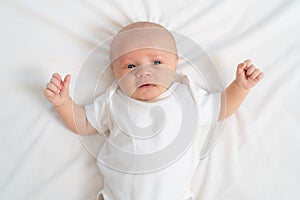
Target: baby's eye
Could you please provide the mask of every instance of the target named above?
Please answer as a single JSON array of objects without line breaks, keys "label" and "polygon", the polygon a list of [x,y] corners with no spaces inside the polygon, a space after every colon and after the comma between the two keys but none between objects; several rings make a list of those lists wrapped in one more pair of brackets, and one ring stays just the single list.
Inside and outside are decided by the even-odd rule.
[{"label": "baby's eye", "polygon": [[135,68],[136,66],[132,64],[130,64],[126,67],[129,68]]},{"label": "baby's eye", "polygon": [[154,65],[158,65],[161,64],[161,61],[156,60],[155,62],[154,60]]}]

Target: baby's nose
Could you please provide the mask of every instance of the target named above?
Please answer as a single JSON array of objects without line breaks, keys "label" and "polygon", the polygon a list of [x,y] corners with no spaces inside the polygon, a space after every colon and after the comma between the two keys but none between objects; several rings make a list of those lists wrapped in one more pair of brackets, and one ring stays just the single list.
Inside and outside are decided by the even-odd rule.
[{"label": "baby's nose", "polygon": [[152,70],[151,72],[150,66],[144,65],[145,66],[141,66],[137,67],[136,72],[136,76],[140,78],[143,77],[151,76],[152,74]]}]

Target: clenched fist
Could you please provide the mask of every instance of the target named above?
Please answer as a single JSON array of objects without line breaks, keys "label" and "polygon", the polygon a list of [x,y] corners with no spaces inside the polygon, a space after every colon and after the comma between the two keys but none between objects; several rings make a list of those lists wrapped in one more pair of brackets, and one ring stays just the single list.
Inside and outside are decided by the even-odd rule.
[{"label": "clenched fist", "polygon": [[71,79],[71,75],[66,75],[63,81],[61,77],[58,73],[54,73],[51,78],[49,82],[48,82],[45,90],[44,93],[47,99],[55,106],[59,106],[63,105],[70,99],[69,92],[69,86]]}]

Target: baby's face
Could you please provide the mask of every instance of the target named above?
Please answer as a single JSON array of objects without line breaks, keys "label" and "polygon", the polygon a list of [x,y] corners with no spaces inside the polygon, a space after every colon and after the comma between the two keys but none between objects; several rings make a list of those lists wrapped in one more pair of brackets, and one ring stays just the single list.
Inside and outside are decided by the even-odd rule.
[{"label": "baby's face", "polygon": [[130,52],[120,57],[112,63],[112,69],[115,77],[118,81],[120,87],[123,92],[127,95],[135,99],[146,101],[152,100],[160,95],[166,91],[170,85],[175,74],[176,67],[178,62],[178,57],[174,54],[166,51],[155,49],[147,48],[149,49],[141,49]]}]

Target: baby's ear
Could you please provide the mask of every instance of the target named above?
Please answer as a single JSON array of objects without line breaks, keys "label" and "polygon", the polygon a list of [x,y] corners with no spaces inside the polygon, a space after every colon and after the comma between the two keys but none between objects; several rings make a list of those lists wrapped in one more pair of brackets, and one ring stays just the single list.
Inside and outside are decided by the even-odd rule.
[{"label": "baby's ear", "polygon": [[111,70],[114,71],[114,62],[111,62],[110,65]]},{"label": "baby's ear", "polygon": [[114,75],[115,71],[114,73],[114,67],[112,63],[111,62],[110,66],[111,69]]}]

